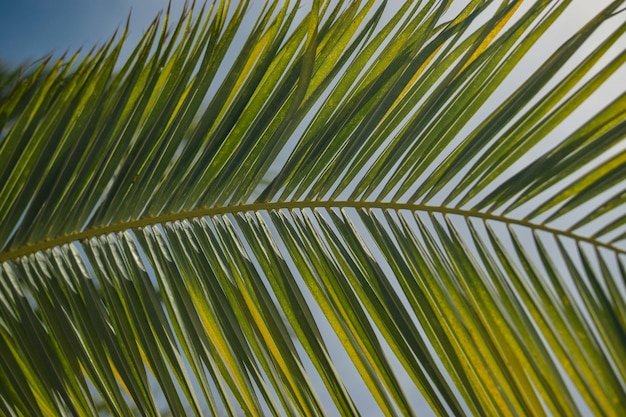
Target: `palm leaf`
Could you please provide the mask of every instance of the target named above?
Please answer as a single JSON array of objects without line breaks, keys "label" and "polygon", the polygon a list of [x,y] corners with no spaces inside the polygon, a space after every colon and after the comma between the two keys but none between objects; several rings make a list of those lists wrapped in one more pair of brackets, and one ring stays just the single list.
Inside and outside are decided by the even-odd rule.
[{"label": "palm leaf", "polygon": [[624,88],[588,115],[579,112],[610,79],[624,72],[624,0],[614,1],[578,29],[535,70],[519,72],[526,59],[540,49],[570,2],[475,1],[461,8],[449,1],[406,2],[390,13],[385,2],[313,2],[311,7],[288,3],[220,2],[186,10],[178,20],[157,19],[127,58],[121,58],[124,34],[89,54],[41,64],[3,90],[0,107],[0,409],[4,415],[262,415],[370,415],[373,405],[384,415],[413,415],[429,407],[435,415],[619,415],[626,407],[626,233],[624,163],[626,113]]}]

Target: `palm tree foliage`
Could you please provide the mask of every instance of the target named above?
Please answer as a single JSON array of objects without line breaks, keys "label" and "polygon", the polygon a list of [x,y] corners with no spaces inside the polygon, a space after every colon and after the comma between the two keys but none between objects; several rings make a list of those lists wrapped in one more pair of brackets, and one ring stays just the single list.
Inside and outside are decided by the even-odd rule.
[{"label": "palm tree foliage", "polygon": [[[405,2],[390,14],[384,2],[349,1],[251,4],[215,2],[171,21],[169,13],[150,27],[128,58],[121,59],[123,36],[86,55],[46,61],[16,82],[0,103],[0,411],[8,416],[177,414],[181,415],[371,415],[355,393],[362,384],[384,415],[413,415],[427,404],[436,415],[618,415],[626,409],[626,193],[625,182],[626,88],[592,112],[576,113],[612,75],[625,68],[623,0],[613,1],[531,71],[520,70],[539,49],[570,1],[470,1],[459,8],[456,1]],[[590,48],[589,38],[604,33]]]}]

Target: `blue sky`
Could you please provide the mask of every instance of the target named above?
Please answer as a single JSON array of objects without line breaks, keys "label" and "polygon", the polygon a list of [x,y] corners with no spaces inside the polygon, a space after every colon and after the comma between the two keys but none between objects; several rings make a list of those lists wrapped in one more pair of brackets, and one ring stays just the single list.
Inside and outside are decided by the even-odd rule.
[{"label": "blue sky", "polygon": [[[73,52],[80,48],[89,49],[95,45],[100,45],[109,39],[116,29],[123,27],[132,9],[129,44],[135,43],[159,11],[167,8],[168,0],[0,0],[0,60],[10,64],[18,64],[31,61],[53,52],[57,57],[66,52]],[[586,20],[610,0],[582,1],[573,2],[568,20]],[[177,14],[184,6],[185,0],[172,0],[173,9]],[[394,5],[399,0],[391,0],[389,4]],[[302,5],[306,8],[307,0]],[[459,0],[461,4],[467,0]]]},{"label": "blue sky", "polygon": [[[88,49],[95,45],[100,45],[109,39],[116,29],[124,26],[131,10],[130,43],[138,39],[159,11],[167,7],[168,0],[4,0],[0,0],[0,60],[10,64],[18,64],[31,61],[51,53],[58,56],[67,51],[73,52],[82,47]],[[181,10],[185,0],[172,0],[173,8],[177,11]]]}]

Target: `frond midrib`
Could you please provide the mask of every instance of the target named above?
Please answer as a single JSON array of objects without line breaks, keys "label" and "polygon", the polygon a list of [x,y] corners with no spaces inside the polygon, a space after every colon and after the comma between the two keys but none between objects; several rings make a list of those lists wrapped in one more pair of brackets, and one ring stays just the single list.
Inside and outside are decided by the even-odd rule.
[{"label": "frond midrib", "polygon": [[137,229],[148,226],[155,226],[161,224],[206,216],[266,211],[301,209],[333,208],[340,209],[350,208],[355,209],[373,209],[403,211],[418,211],[435,214],[450,215],[459,215],[465,217],[499,222],[509,225],[518,225],[537,231],[542,231],[557,236],[570,238],[576,241],[588,243],[596,247],[601,247],[626,256],[626,248],[622,248],[612,243],[603,242],[594,238],[577,234],[570,231],[557,229],[544,224],[527,221],[478,210],[413,203],[378,201],[336,200],[300,200],[293,201],[258,202],[243,204],[211,207],[144,217],[102,226],[93,227],[88,229],[47,239],[5,251],[0,253],[0,262],[11,260],[66,244],[108,234]]}]

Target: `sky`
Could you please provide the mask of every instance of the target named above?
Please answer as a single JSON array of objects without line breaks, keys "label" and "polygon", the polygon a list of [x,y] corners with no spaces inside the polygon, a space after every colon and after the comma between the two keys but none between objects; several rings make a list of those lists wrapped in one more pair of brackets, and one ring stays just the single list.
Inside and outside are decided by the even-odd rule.
[{"label": "sky", "polygon": [[[0,0],[0,60],[13,65],[32,61],[51,53],[59,56],[65,52],[73,52],[80,48],[90,49],[93,45],[100,45],[109,39],[115,30],[124,26],[129,15],[131,19],[129,42],[137,41],[159,11],[167,7],[169,0]],[[568,18],[570,22],[586,19],[602,6],[607,4],[610,0],[574,0],[572,10]],[[185,0],[172,0],[172,6],[175,11],[181,11]],[[400,4],[400,0],[390,0],[391,5]],[[310,2],[303,0],[303,6]]]},{"label": "sky", "polygon": [[[0,0],[0,60],[13,65],[32,61],[51,53],[59,56],[65,52],[73,53],[80,48],[89,49],[95,45],[101,45],[107,41],[116,30],[125,26],[128,16],[132,16],[128,43],[136,42],[159,12],[167,7],[168,0]],[[184,4],[184,0],[172,0],[173,9],[179,12]]]}]

